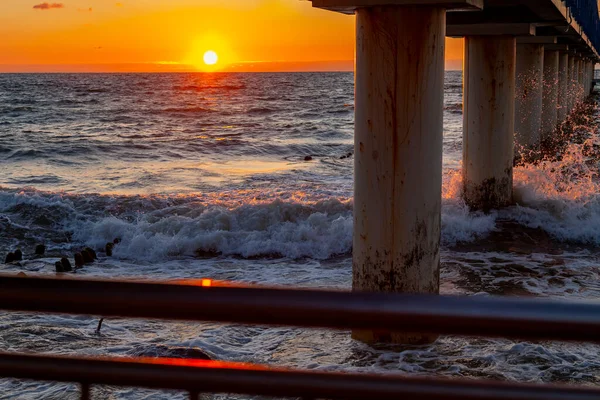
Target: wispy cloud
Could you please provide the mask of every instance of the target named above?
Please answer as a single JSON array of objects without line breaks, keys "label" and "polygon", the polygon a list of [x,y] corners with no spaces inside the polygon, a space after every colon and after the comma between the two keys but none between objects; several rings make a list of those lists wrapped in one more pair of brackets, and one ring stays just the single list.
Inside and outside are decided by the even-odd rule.
[{"label": "wispy cloud", "polygon": [[48,3],[44,2],[46,3],[41,3],[33,6],[33,9],[42,10],[59,9],[64,8],[64,4],[60,3]]}]

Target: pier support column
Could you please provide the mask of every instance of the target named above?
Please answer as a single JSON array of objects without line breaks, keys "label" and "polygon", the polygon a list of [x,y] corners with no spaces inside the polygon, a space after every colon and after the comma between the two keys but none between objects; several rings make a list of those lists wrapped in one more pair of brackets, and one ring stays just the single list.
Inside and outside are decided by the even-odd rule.
[{"label": "pier support column", "polygon": [[489,210],[506,206],[512,203],[512,187],[514,148],[516,44],[516,38],[508,36],[466,36],[465,41],[464,76],[463,81],[464,88],[463,143],[463,180],[465,201],[471,209]]},{"label": "pier support column", "polygon": [[588,94],[588,60],[584,58],[583,63],[583,82],[582,86],[583,92],[583,97],[586,98]]},{"label": "pier support column", "polygon": [[572,95],[573,97],[573,109],[578,105],[579,101],[579,57],[576,57],[574,61],[573,75],[572,79],[573,91]]},{"label": "pier support column", "polygon": [[595,64],[593,60],[591,60],[589,64],[589,94],[593,94],[592,93],[594,86],[594,77],[595,79],[594,72]]},{"label": "pier support column", "polygon": [[543,69],[543,101],[541,121],[542,121],[542,134],[541,139],[543,143],[550,140],[552,135],[556,128],[557,123],[558,101],[558,96],[559,56],[559,52],[555,50],[548,50],[544,52]]},{"label": "pier support column", "polygon": [[557,122],[561,123],[565,120],[568,113],[568,71],[569,57],[568,52],[564,51],[559,53],[558,85],[558,93],[557,98],[558,102],[557,115]]},{"label": "pier support column", "polygon": [[592,64],[591,60],[588,60],[586,66],[586,96],[589,96],[591,93],[592,79]]},{"label": "pier support column", "polygon": [[515,133],[516,149],[519,159],[526,161],[533,161],[539,157],[541,140],[541,126],[543,82],[543,72],[544,50],[543,45],[537,44],[518,44],[516,54],[516,92],[515,115]]},{"label": "pier support column", "polygon": [[583,99],[586,99],[588,95],[587,87],[588,73],[588,63],[587,59],[584,59],[583,63],[582,80],[583,81],[582,85],[583,95]]},{"label": "pier support column", "polygon": [[[439,293],[442,164],[442,134],[444,83],[445,9],[436,7],[379,6],[356,9],[355,136],[355,175],[353,265],[353,290],[374,292]],[[376,331],[352,331],[353,338],[366,342],[424,343],[434,340],[437,334]]]},{"label": "pier support column", "polygon": [[567,97],[568,105],[568,114],[570,114],[574,108],[575,98],[575,87],[574,83],[575,71],[575,56],[571,53],[569,56],[568,84],[568,99]]},{"label": "pier support column", "polygon": [[585,89],[583,88],[584,82],[583,75],[583,71],[585,68],[585,61],[582,57],[579,60],[579,71],[578,69],[579,74],[577,79],[578,85],[579,100],[580,104],[584,99],[585,101]]}]

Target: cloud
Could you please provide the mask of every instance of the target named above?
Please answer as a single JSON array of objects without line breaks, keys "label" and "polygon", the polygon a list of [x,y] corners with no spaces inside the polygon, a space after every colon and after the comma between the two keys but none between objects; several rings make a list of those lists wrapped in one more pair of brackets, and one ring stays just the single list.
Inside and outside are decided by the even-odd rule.
[{"label": "cloud", "polygon": [[93,8],[91,7],[87,9],[84,9],[78,8],[77,11],[82,12],[92,12],[93,10]]},{"label": "cloud", "polygon": [[44,2],[46,3],[41,3],[33,6],[33,9],[42,10],[57,9],[64,8],[64,4],[60,3],[48,3]]}]

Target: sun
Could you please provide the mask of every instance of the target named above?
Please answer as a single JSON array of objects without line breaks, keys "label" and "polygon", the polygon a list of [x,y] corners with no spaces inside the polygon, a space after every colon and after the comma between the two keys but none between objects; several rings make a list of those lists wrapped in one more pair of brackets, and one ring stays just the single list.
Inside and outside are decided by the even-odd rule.
[{"label": "sun", "polygon": [[217,64],[218,60],[218,56],[216,52],[211,50],[204,52],[203,60],[205,64],[211,66]]}]

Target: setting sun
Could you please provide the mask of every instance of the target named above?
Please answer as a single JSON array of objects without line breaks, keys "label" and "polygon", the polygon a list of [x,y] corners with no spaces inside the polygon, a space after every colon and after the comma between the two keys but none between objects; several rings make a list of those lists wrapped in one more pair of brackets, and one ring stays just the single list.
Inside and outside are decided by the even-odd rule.
[{"label": "setting sun", "polygon": [[218,57],[217,53],[211,50],[204,53],[203,59],[205,64],[208,65],[215,65],[218,61]]}]

